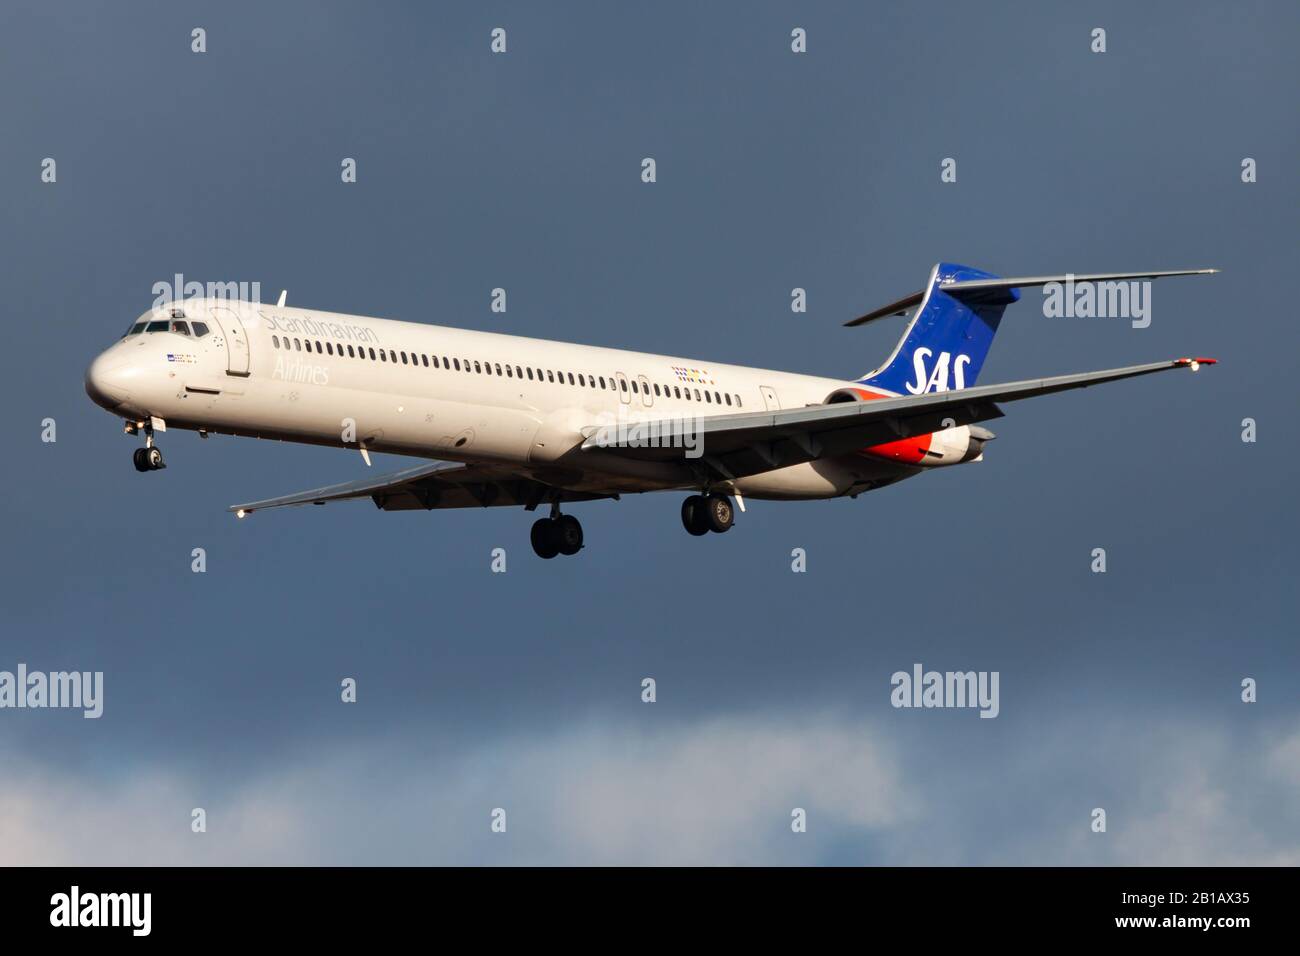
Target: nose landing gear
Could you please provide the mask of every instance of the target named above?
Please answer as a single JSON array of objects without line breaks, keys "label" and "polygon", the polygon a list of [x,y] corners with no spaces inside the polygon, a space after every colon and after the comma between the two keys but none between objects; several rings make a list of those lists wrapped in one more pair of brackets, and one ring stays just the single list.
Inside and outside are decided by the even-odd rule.
[{"label": "nose landing gear", "polygon": [[734,509],[729,497],[718,493],[706,495],[691,495],[683,502],[681,514],[684,527],[692,536],[700,536],[709,532],[724,533],[734,525]]},{"label": "nose landing gear", "polygon": [[582,527],[579,521],[571,515],[561,515],[555,507],[551,517],[539,519],[532,527],[530,537],[532,546],[536,554],[543,559],[549,559],[561,554],[568,556],[575,555],[583,546],[584,537]]},{"label": "nose landing gear", "polygon": [[162,469],[166,467],[161,451],[154,443],[152,422],[141,426],[129,422],[126,428],[128,433],[134,434],[141,430],[145,431],[146,441],[145,447],[136,449],[133,454],[133,464],[138,472],[144,472]]}]

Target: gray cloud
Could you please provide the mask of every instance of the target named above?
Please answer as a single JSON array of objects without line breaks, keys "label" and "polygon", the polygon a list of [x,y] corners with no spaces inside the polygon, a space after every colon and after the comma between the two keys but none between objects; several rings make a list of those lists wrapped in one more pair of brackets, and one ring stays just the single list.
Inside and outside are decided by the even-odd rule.
[{"label": "gray cloud", "polygon": [[[549,735],[507,737],[458,751],[395,746],[389,739],[357,739],[326,752],[218,786],[156,767],[135,767],[108,780],[19,760],[0,799],[0,841],[8,863],[117,864],[429,863],[574,864],[656,864],[951,863],[1294,864],[1300,861],[1300,724],[1234,743],[1210,726],[1132,732],[1116,725],[1097,741],[1124,772],[1150,781],[1103,804],[1109,812],[1109,832],[1098,836],[1087,829],[1093,794],[1057,791],[1045,802],[1036,790],[1007,783],[1004,767],[974,768],[952,754],[942,756],[969,785],[958,792],[937,792],[919,783],[937,755],[890,738],[881,726],[824,714],[778,717],[754,714],[652,730],[616,724],[574,726]],[[1050,781],[1066,779],[1077,767],[1078,754],[1051,746],[1030,758]],[[209,832],[195,835],[188,828],[193,805],[207,809]],[[808,810],[808,833],[796,836],[789,827],[792,807]],[[490,812],[497,806],[507,810],[507,834],[489,833]]]}]

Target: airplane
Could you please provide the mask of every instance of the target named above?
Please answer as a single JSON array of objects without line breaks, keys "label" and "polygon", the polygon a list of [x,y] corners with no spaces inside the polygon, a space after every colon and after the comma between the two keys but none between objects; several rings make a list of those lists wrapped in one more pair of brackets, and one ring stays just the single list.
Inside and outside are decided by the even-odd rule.
[{"label": "airplane", "polygon": [[145,440],[133,457],[141,473],[166,467],[155,434],[172,428],[354,449],[369,467],[371,451],[427,460],[396,472],[229,507],[240,518],[270,508],[368,498],[385,511],[500,506],[550,510],[531,526],[531,546],[542,559],[575,554],[585,546],[582,526],[562,505],[654,491],[688,491],[680,513],[686,531],[695,536],[729,531],[747,498],[789,501],[856,496],[938,468],[980,461],[994,434],[980,424],[1003,416],[999,404],[1158,372],[1214,364],[1213,358],[1182,358],[1106,370],[988,385],[976,382],[1006,307],[1020,298],[1020,289],[1056,282],[1108,282],[1215,273],[1216,269],[1003,278],[971,267],[938,262],[923,289],[845,323],[852,327],[898,315],[911,316],[896,347],[878,368],[855,379],[821,377],[693,359],[288,307],[226,298],[189,298],[161,302],[130,324],[124,336],[92,361],[84,378],[88,395]]}]

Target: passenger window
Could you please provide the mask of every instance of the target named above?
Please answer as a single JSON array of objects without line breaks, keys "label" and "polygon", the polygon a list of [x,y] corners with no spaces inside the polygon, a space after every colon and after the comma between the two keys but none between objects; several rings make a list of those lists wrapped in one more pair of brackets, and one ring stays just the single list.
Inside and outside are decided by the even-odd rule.
[{"label": "passenger window", "polygon": [[700,390],[696,389],[694,390],[695,394],[695,400],[697,401],[701,400]]},{"label": "passenger window", "polygon": [[681,399],[681,390],[679,386],[674,386],[674,393],[676,398]]},{"label": "passenger window", "polygon": [[554,382],[554,373],[547,369],[547,380],[552,383]]},{"label": "passenger window", "polygon": [[661,395],[659,383],[655,383],[653,387],[654,393],[657,396]]},{"label": "passenger window", "polygon": [[294,338],[293,343],[294,341],[294,349],[297,351],[301,351],[301,343],[298,338]]},{"label": "passenger window", "polygon": [[530,381],[534,379],[533,369],[530,366],[527,370],[527,377]]},{"label": "passenger window", "polygon": [[279,350],[280,346],[280,341],[277,335],[273,335],[273,347]]},{"label": "passenger window", "polygon": [[376,352],[373,348],[369,348],[369,360],[376,360]]},{"label": "passenger window", "polygon": [[581,387],[585,387],[585,380],[583,374],[579,373],[577,377],[578,381],[578,385]]},{"label": "passenger window", "polygon": [[517,378],[523,378],[523,372],[520,366],[515,366],[515,373]]},{"label": "passenger window", "polygon": [[739,394],[735,396],[737,407],[742,407],[743,403]]},{"label": "passenger window", "polygon": [[331,342],[325,342],[326,349],[326,353],[332,356],[334,352],[333,346]]},{"label": "passenger window", "polygon": [[713,394],[714,395],[714,399],[716,403],[721,404],[721,397],[719,393],[715,391]]},{"label": "passenger window", "polygon": [[620,380],[619,385],[624,392],[628,392],[628,383],[624,380]]},{"label": "passenger window", "polygon": [[442,367],[445,369],[450,369],[451,366],[448,360],[447,356],[442,356]]},{"label": "passenger window", "polygon": [[474,369],[475,373],[482,374],[482,369],[480,364],[477,360],[474,363]]},{"label": "passenger window", "polygon": [[732,404],[731,395],[727,393],[724,397],[727,405],[729,406]]},{"label": "passenger window", "polygon": [[502,369],[500,364],[496,362],[495,367],[495,372],[499,377],[502,373]]},{"label": "passenger window", "polygon": [[408,364],[407,358],[407,354],[405,351],[401,351],[400,354],[402,364]]},{"label": "passenger window", "polygon": [[513,371],[511,366],[505,365],[506,377],[513,378]]},{"label": "passenger window", "polygon": [[704,398],[707,404],[712,402],[710,395],[706,389],[704,393]]},{"label": "passenger window", "polygon": [[385,351],[381,349],[379,352],[380,361],[387,362],[387,357]]},{"label": "passenger window", "polygon": [[576,384],[575,379],[573,373],[569,372],[571,373],[567,373],[568,381],[571,386]]},{"label": "passenger window", "polygon": [[603,376],[600,376],[599,379],[600,388],[603,390],[606,386],[605,380]]},{"label": "passenger window", "polygon": [[428,356],[422,353],[421,357],[424,368],[429,366],[429,361]]},{"label": "passenger window", "polygon": [[315,349],[318,354],[323,354],[323,349],[321,341],[315,341]]}]

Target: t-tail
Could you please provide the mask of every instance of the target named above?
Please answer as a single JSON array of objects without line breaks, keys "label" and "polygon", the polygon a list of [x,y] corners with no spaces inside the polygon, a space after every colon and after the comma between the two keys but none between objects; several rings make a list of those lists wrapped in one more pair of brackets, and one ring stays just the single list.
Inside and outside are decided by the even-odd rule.
[{"label": "t-tail", "polygon": [[885,317],[915,311],[892,355],[878,368],[857,380],[872,389],[899,395],[915,395],[972,387],[977,381],[1006,307],[1020,298],[1019,288],[1072,280],[1078,282],[1152,279],[1164,276],[1210,274],[1214,269],[1132,273],[1118,273],[1002,278],[975,268],[951,263],[938,263],[932,268],[926,288],[844,324],[852,327]]},{"label": "t-tail", "polygon": [[898,395],[915,394],[964,388],[975,384],[1007,305],[1019,299],[1019,292],[1013,288],[999,288],[981,295],[962,295],[944,290],[945,284],[998,278],[989,273],[962,265],[939,263],[932,270],[925,290],[920,294],[919,305],[892,354],[881,367],[860,378],[863,384]]}]

